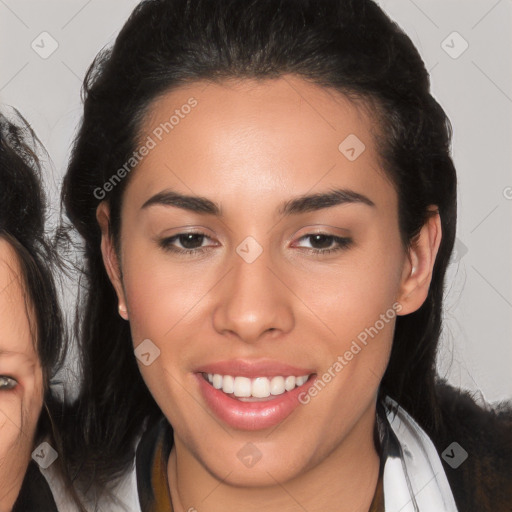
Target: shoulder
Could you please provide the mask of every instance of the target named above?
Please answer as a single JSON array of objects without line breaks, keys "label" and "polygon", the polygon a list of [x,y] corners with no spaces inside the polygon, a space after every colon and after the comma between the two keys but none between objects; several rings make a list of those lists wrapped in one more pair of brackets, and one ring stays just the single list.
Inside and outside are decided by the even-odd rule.
[{"label": "shoulder", "polygon": [[437,387],[437,396],[440,408],[442,427],[431,437],[439,453],[458,506],[460,510],[504,512],[510,512],[512,508],[512,402],[504,402],[491,405],[484,402],[479,405],[470,392],[454,388],[442,380]]}]

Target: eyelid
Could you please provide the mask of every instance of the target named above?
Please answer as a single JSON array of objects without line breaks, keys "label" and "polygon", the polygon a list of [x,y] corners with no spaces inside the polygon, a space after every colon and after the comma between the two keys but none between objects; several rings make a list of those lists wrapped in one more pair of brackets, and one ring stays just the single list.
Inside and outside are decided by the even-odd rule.
[{"label": "eyelid", "polygon": [[[312,224],[304,227],[294,232],[290,239],[296,238],[300,238],[305,235],[321,234],[335,237],[346,238],[351,238],[351,231],[348,229],[330,225],[328,224]],[[297,235],[303,231],[304,235]]]},{"label": "eyelid", "polygon": [[206,238],[213,240],[214,235],[212,231],[206,227],[200,226],[195,227],[187,225],[171,229],[168,229],[159,234],[154,237],[154,241],[159,242],[163,240],[175,239],[182,235],[194,234],[195,235],[202,235]]}]

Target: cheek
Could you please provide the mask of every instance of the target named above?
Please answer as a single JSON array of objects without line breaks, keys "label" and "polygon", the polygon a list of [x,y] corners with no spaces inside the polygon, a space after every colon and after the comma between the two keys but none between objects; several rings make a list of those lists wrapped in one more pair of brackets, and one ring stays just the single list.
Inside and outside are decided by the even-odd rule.
[{"label": "cheek", "polygon": [[[154,250],[150,251],[128,250],[128,244],[123,259],[123,282],[129,314],[130,327],[134,348],[145,346],[144,354],[149,353],[145,361],[140,360],[139,369],[146,384],[159,405],[165,412],[170,404],[180,400],[181,387],[176,380],[183,371],[184,355],[189,349],[189,340],[197,330],[197,314],[205,314],[200,305],[194,309],[211,286],[208,276],[183,271],[184,265],[168,261]],[[151,362],[146,365],[140,362]]]},{"label": "cheek", "polygon": [[38,420],[42,406],[42,388],[37,378],[28,380],[23,388],[18,391],[0,392],[0,481],[11,480],[24,471],[30,459],[30,454],[33,448],[33,441]]},{"label": "cheek", "polygon": [[2,496],[14,487],[18,487],[21,483],[30,458],[30,453],[31,443],[22,433],[22,421],[21,408],[13,404],[9,404],[10,401],[0,397],[0,504]]},{"label": "cheek", "polygon": [[196,286],[191,286],[192,279],[177,266],[155,261],[147,257],[143,258],[135,253],[124,259],[123,270],[123,280],[129,314],[130,327],[135,354],[149,354],[138,361],[139,370],[146,385],[155,400],[170,422],[175,426],[181,424],[181,411],[190,407],[184,400],[184,384],[182,380],[184,354],[188,349],[188,339],[195,331],[190,311],[204,293]]},{"label": "cheek", "polygon": [[14,447],[23,441],[22,436],[23,425],[22,424],[22,407],[21,398],[16,391],[9,391],[7,392],[0,392],[0,457],[2,460],[12,452]]},{"label": "cheek", "polygon": [[[322,319],[330,338],[335,334],[338,341],[335,345],[335,349],[341,349],[346,343],[377,322],[383,336],[391,337],[397,307],[396,300],[399,294],[404,255],[398,236],[394,236],[392,241],[386,236],[375,234],[366,242],[349,250],[335,263],[310,265],[299,272],[290,273],[289,278],[290,287],[296,291],[306,305]],[[379,321],[381,315],[385,315],[385,326]]]},{"label": "cheek", "polygon": [[136,254],[127,259],[123,267],[124,278],[123,280],[129,313],[132,336],[135,345],[148,338],[160,340],[168,336],[174,325],[181,321],[192,307],[204,294],[205,278],[183,270],[184,266],[179,264],[166,262],[164,258],[138,258]]}]

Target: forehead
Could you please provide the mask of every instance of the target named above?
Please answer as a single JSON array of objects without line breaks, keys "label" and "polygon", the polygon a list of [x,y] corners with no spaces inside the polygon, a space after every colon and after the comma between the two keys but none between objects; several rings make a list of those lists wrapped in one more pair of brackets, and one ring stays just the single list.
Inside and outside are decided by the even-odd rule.
[{"label": "forehead", "polygon": [[26,301],[24,281],[18,256],[16,252],[9,242],[0,237],[0,360],[8,358],[18,358],[22,361],[32,360],[36,358],[35,343],[33,339],[29,316],[33,314]]},{"label": "forehead", "polygon": [[324,188],[340,185],[377,194],[394,192],[381,168],[374,138],[379,126],[367,108],[353,102],[339,92],[313,84],[297,77],[288,76],[264,81],[246,80],[211,83],[198,82],[169,91],[153,101],[147,112],[138,135],[138,146],[152,146],[137,166],[131,180],[139,200],[167,186],[219,197],[234,197],[261,202],[263,198],[277,197],[281,190],[284,199],[292,192],[304,193],[318,184]]}]

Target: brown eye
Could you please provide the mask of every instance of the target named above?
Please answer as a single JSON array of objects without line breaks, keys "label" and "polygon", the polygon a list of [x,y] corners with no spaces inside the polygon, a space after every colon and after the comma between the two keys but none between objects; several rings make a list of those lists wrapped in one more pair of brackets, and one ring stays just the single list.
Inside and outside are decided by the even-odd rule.
[{"label": "brown eye", "polygon": [[[189,232],[180,233],[176,235],[159,241],[159,245],[166,251],[172,252],[183,255],[190,255],[202,253],[209,250],[212,246],[204,246],[202,245],[205,240],[212,240],[205,233],[193,231]],[[177,242],[181,247],[177,246]]]},{"label": "brown eye", "polygon": [[[302,247],[308,250],[312,253],[322,255],[327,255],[325,254],[341,251],[350,247],[353,242],[351,238],[341,237],[326,233],[310,233],[300,238],[299,240],[308,240],[312,247]],[[315,247],[315,245],[319,246],[321,247]]]},{"label": "brown eye", "polygon": [[18,383],[16,380],[11,377],[5,376],[0,376],[0,391],[7,391],[12,389],[15,388]]}]

